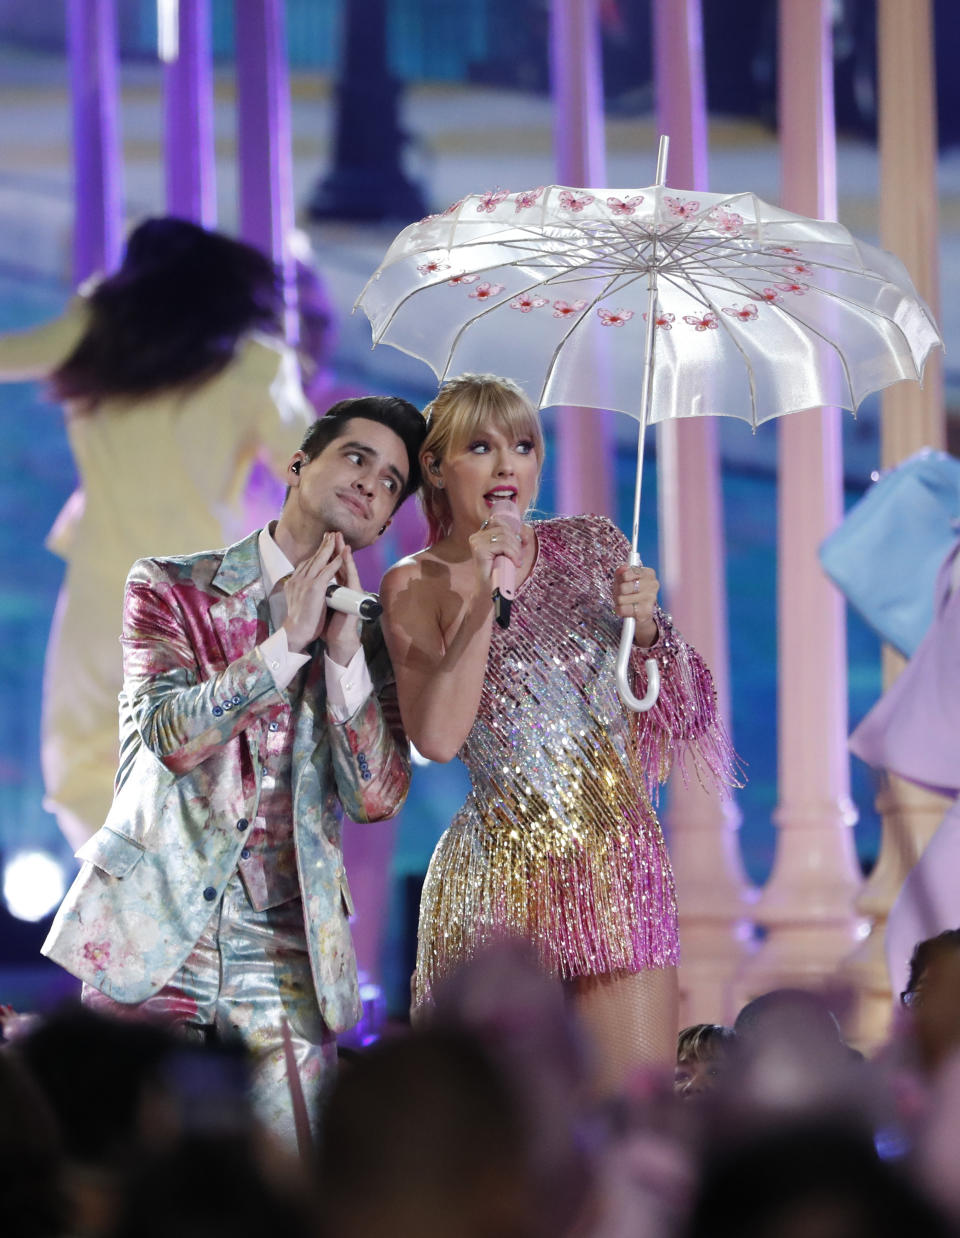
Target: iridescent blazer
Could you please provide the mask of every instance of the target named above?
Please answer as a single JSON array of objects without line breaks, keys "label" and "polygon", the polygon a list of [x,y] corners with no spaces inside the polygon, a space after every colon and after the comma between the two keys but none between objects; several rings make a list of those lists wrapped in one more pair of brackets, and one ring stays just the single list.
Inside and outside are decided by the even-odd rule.
[{"label": "iridescent blazer", "polygon": [[[138,1003],[161,989],[192,951],[235,867],[259,800],[261,735],[290,701],[276,685],[256,646],[270,630],[255,533],[224,551],[136,562],[126,584],[123,627],[124,692],[121,698],[121,761],[115,797],[104,826],[76,853],[84,864],[58,912],[42,952],[75,975],[121,1003]],[[347,917],[352,908],[341,852],[341,815],[363,823],[394,816],[406,796],[410,774],[408,745],[401,728],[392,673],[379,629],[368,624],[363,638],[374,691],[345,724],[328,716],[323,660],[319,653],[310,661],[305,687],[293,720],[293,826],[307,941],[320,1010],[334,1033],[351,1026],[360,1014],[356,963]]]}]

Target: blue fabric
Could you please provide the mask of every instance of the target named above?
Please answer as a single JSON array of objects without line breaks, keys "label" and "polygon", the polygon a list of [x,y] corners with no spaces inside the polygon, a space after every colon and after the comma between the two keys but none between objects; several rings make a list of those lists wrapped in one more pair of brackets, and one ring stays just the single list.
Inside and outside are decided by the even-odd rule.
[{"label": "blue fabric", "polygon": [[821,544],[819,555],[825,572],[880,637],[910,658],[932,622],[934,585],[939,567],[956,540],[960,518],[960,461],[944,452],[924,449],[881,476],[851,509],[839,527]]}]

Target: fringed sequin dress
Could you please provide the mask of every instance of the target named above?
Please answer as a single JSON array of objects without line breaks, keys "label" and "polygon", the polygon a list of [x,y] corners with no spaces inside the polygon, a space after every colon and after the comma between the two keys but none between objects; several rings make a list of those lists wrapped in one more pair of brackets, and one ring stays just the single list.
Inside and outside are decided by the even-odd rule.
[{"label": "fringed sequin dress", "polygon": [[653,649],[634,652],[635,694],[645,692],[644,658],[655,656],[661,666],[662,687],[655,708],[641,715],[629,714],[616,694],[615,667],[621,624],[612,606],[613,572],[628,559],[629,544],[605,517],[583,516],[534,523],[539,549],[534,569],[519,591],[507,630],[494,625],[485,681],[476,720],[459,754],[471,775],[471,793],[436,847],[422,893],[414,1003],[428,1002],[437,981],[485,942],[510,933],[533,944],[546,971],[567,978],[672,966],[678,962],[677,912],[672,871],[652,799],[674,762],[692,748],[698,774],[704,765],[723,782],[732,776],[733,755],[718,716],[712,676],[696,652],[674,632],[668,616],[658,612],[660,637]]}]

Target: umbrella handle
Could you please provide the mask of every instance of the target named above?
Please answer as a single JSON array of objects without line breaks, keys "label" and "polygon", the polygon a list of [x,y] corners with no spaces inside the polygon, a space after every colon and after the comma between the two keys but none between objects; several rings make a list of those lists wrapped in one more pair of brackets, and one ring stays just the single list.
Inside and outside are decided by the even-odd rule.
[{"label": "umbrella handle", "polygon": [[618,692],[625,706],[634,712],[645,712],[652,708],[658,699],[660,684],[659,664],[655,658],[646,658],[647,688],[644,696],[641,700],[634,696],[630,687],[630,664],[636,621],[632,616],[623,620],[621,636],[616,665],[616,672]]}]

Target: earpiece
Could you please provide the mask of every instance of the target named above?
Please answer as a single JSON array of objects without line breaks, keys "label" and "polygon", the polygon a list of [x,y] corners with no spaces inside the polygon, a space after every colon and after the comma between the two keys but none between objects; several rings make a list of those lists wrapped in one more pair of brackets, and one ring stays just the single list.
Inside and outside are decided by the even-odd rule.
[{"label": "earpiece", "polygon": [[292,469],[295,473],[300,474],[302,461],[296,461],[291,465]]}]

